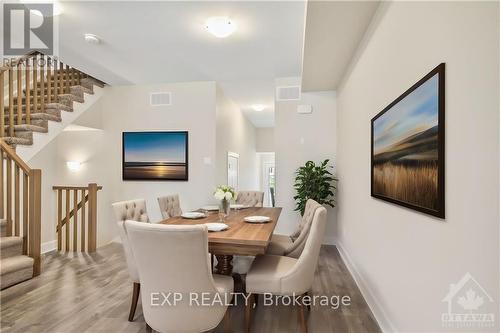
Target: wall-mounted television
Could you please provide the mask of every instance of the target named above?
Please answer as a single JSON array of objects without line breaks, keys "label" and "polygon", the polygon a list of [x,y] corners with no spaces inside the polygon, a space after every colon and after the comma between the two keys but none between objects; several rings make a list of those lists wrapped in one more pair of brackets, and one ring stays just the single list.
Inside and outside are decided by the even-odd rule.
[{"label": "wall-mounted television", "polygon": [[157,131],[155,132],[123,132],[122,139],[122,180],[161,180],[188,181],[188,131]]}]

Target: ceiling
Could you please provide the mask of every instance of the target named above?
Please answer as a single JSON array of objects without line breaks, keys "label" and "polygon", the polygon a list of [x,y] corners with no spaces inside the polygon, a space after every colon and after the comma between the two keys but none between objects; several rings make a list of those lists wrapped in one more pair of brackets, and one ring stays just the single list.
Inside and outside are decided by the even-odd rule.
[{"label": "ceiling", "polygon": [[342,78],[378,7],[380,1],[309,1],[307,5],[307,15],[305,33],[303,68],[302,75],[302,91],[315,91],[336,90],[339,83]]},{"label": "ceiling", "polygon": [[[274,125],[274,79],[278,77],[301,76],[305,10],[306,5],[304,1],[276,2],[90,2],[75,1],[63,3],[64,11],[59,17],[59,34],[60,56],[75,67],[79,67],[112,85],[131,84],[145,84],[216,80],[227,97],[234,101],[257,127],[268,127]],[[233,35],[225,39],[218,39],[206,32],[204,28],[205,19],[212,16],[228,16],[237,23],[238,29]],[[84,33],[93,33],[104,41],[98,45],[86,44],[83,37]],[[266,110],[258,112],[251,109],[251,104],[263,104],[267,106]]]}]

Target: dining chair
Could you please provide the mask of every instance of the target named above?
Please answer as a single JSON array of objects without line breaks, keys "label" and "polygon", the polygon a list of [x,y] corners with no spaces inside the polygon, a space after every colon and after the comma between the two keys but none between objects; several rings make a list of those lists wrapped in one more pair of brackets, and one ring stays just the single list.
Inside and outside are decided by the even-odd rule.
[{"label": "dining chair", "polygon": [[[236,198],[236,203],[252,207],[263,207],[264,192],[256,191],[239,191]],[[233,272],[240,274],[246,274],[253,260],[253,257],[245,256],[235,256],[233,259],[234,267]]]},{"label": "dining chair", "polygon": [[306,203],[304,214],[296,231],[290,236],[277,234],[273,234],[270,242],[266,251],[266,254],[288,256],[294,258],[298,258],[301,254],[308,236],[311,224],[315,213],[318,208],[323,206],[310,198]]},{"label": "dining chair", "polygon": [[236,199],[236,203],[252,207],[263,207],[264,192],[256,191],[238,191]]},{"label": "dining chair", "polygon": [[[326,225],[326,216],[327,212],[324,207],[320,207],[315,210],[310,227],[310,231],[305,244],[303,251],[298,259],[285,256],[269,255],[261,255],[256,257],[246,277],[246,291],[249,295],[249,300],[246,305],[245,314],[245,324],[246,332],[249,332],[250,328],[252,313],[252,309],[255,303],[255,295],[262,294],[269,294],[303,298],[311,289]],[[299,301],[298,308],[298,321],[301,332],[307,332],[307,325],[305,317],[304,305]]]},{"label": "dining chair", "polygon": [[[139,223],[134,221],[126,221],[125,225],[141,281],[141,296],[144,316],[148,330],[154,329],[159,332],[200,332],[214,329],[224,318],[226,331],[229,327],[229,314],[226,303],[217,302],[217,298],[230,301],[234,286],[232,277],[212,274],[208,250],[208,228],[204,225],[172,225]],[[170,298],[170,304],[162,304],[158,302],[158,298],[163,301],[159,294],[165,295],[180,295],[175,303]],[[207,297],[211,306],[204,306],[203,297]],[[196,296],[197,302],[191,302]]]},{"label": "dining chair", "polygon": [[180,204],[179,196],[176,193],[175,195],[171,195],[160,197],[159,196],[158,201],[163,219],[167,219],[173,217],[179,216],[183,214]]},{"label": "dining chair", "polygon": [[149,222],[149,218],[146,209],[146,201],[142,199],[118,202],[112,204],[119,229],[119,232],[125,254],[126,261],[130,277],[133,283],[133,288],[131,305],[128,320],[133,321],[136,309],[140,291],[140,282],[134,258],[131,251],[129,241],[124,226],[124,222],[127,220],[134,220],[140,222]]}]

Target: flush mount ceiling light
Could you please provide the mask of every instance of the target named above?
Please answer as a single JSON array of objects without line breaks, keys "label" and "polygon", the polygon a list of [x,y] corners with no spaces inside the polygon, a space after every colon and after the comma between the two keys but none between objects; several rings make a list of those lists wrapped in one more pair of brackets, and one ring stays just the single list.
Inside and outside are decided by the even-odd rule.
[{"label": "flush mount ceiling light", "polygon": [[93,34],[86,33],[85,35],[84,33],[84,38],[87,43],[92,44],[100,44],[101,41],[99,37]]},{"label": "flush mount ceiling light", "polygon": [[252,106],[252,109],[259,112],[264,110],[266,108],[265,105],[257,104],[256,104]]},{"label": "flush mount ceiling light", "polygon": [[207,31],[213,35],[218,38],[225,38],[231,35],[237,28],[235,22],[231,20],[227,17],[210,17],[206,22],[206,27]]}]

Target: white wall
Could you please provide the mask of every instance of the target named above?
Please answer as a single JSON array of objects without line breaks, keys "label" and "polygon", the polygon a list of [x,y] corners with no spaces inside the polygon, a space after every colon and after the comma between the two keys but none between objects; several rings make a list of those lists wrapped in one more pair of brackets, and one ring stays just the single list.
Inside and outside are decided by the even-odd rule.
[{"label": "white wall", "polygon": [[274,152],[274,128],[270,127],[268,128],[257,128],[256,131],[256,151],[259,152]]},{"label": "white wall", "polygon": [[[295,176],[295,171],[309,160],[317,163],[329,158],[334,165],[336,161],[336,97],[334,91],[314,92],[302,93],[301,101],[275,102],[275,121],[274,136],[276,167],[276,205],[283,208],[277,228],[277,233],[291,234],[296,228],[300,218],[299,213],[294,211],[295,205],[293,198],[295,191],[293,187]],[[327,230],[325,234],[325,242],[334,244],[336,231],[336,210],[328,207],[328,219]],[[313,108],[313,114],[297,114],[296,109],[298,104],[310,104]]]},{"label": "white wall", "polygon": [[[338,91],[338,141],[339,208],[338,215],[340,248],[354,270],[360,285],[382,326],[388,331],[410,332],[451,331],[441,326],[441,314],[448,309],[442,301],[449,289],[449,284],[457,282],[466,272],[470,272],[495,300],[498,311],[499,291],[499,143],[497,139],[499,134],[499,17],[498,3],[434,2],[394,2],[383,7],[369,33],[371,37],[363,46],[356,61]],[[440,62],[446,62],[446,220],[442,220],[372,198],[370,194],[370,119]],[[498,331],[498,313],[497,326],[489,330]],[[488,330],[475,328],[470,331]]]},{"label": "white wall", "polygon": [[[216,95],[214,82],[198,82],[147,86],[108,87],[103,97],[74,123],[103,130],[91,131],[75,131],[63,132],[30,161],[30,166],[42,169],[43,212],[42,229],[42,242],[46,243],[55,240],[55,195],[52,185],[85,185],[94,181],[104,188],[98,195],[98,246],[103,245],[117,237],[116,223],[111,208],[111,202],[140,198],[146,198],[148,213],[152,221],[159,221],[161,217],[157,201],[158,196],[175,193],[180,195],[182,209],[188,210],[193,209],[212,201],[212,192],[215,185],[215,133]],[[177,130],[189,130],[189,181],[123,181],[121,169],[122,157],[122,131],[153,131]],[[150,107],[148,93],[153,91],[172,91],[173,105],[164,107]],[[70,172],[66,166],[66,161],[75,160],[82,162],[82,169],[78,172]],[[209,164],[205,164],[205,158],[209,160]]]},{"label": "white wall", "polygon": [[252,123],[245,117],[237,105],[225,97],[221,89],[217,87],[216,130],[216,185],[227,184],[227,155],[228,151],[239,154],[239,190],[256,190],[259,188],[258,169],[258,164],[256,150],[256,130]]}]

